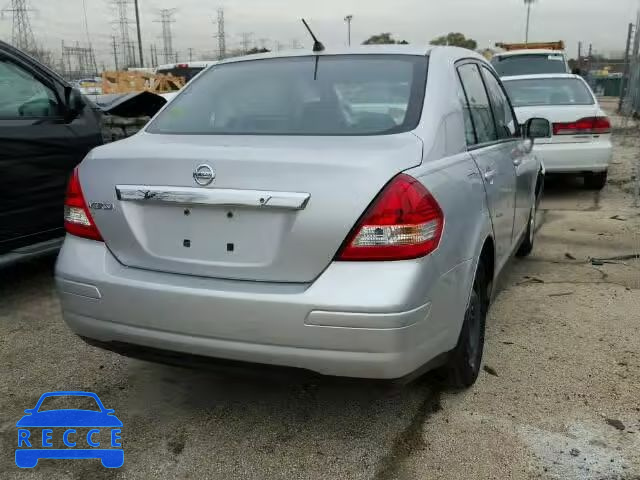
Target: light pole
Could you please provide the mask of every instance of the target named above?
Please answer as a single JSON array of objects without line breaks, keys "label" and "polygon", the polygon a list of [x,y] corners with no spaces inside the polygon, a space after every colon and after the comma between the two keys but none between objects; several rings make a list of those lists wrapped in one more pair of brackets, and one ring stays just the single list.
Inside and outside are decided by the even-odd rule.
[{"label": "light pole", "polygon": [[344,20],[347,24],[348,34],[348,46],[351,46],[351,24],[353,17],[353,15],[347,15],[344,19]]},{"label": "light pole", "polygon": [[525,43],[529,43],[529,31],[530,19],[531,5],[537,0],[524,0],[524,2],[527,8],[526,30],[525,39]]}]

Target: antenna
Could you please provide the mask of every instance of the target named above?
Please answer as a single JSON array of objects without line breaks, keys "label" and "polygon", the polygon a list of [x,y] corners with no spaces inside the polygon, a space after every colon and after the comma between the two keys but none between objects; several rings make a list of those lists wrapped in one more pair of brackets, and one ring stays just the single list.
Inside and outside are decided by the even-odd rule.
[{"label": "antenna", "polygon": [[302,19],[301,19],[304,25],[308,31],[314,41],[313,50],[313,52],[321,52],[325,50],[324,46],[316,37],[307,23],[304,18]]}]

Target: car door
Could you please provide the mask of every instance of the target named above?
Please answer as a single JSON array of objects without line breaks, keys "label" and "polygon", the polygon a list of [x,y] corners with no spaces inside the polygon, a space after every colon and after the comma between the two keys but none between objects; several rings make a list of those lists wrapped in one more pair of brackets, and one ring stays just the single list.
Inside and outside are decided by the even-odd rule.
[{"label": "car door", "polygon": [[485,66],[481,66],[481,69],[491,104],[499,137],[506,147],[505,151],[515,168],[516,181],[515,190],[515,211],[512,241],[515,245],[524,233],[527,227],[533,199],[537,170],[537,163],[531,153],[526,152],[513,109],[501,83],[493,72]]},{"label": "car door", "polygon": [[0,173],[0,254],[63,235],[63,200],[67,181],[72,170],[92,147],[101,143],[99,124],[94,113],[88,108],[71,118],[67,116],[63,99],[64,85],[32,60],[16,51],[2,47],[0,54]]},{"label": "car door", "polygon": [[499,134],[491,104],[480,70],[480,66],[474,61],[459,63],[457,69],[464,94],[464,98],[474,130],[474,143],[468,147],[483,177],[495,236],[496,256],[498,271],[505,264],[511,254],[512,246],[513,226],[515,211],[515,193],[516,175],[511,153],[514,143],[512,138],[506,138],[504,133]]}]

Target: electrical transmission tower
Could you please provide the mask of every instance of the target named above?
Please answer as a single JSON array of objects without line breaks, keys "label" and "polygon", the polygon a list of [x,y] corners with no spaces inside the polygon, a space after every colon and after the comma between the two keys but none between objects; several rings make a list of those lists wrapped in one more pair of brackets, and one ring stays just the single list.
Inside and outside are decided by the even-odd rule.
[{"label": "electrical transmission tower", "polygon": [[176,22],[172,17],[175,12],[175,9],[162,9],[160,12],[160,20],[154,21],[162,24],[163,53],[165,63],[171,63],[174,59],[175,52],[174,54],[172,43],[172,39],[171,24]]},{"label": "electrical transmission tower", "polygon": [[2,17],[6,13],[11,14],[13,18],[12,33],[12,43],[18,48],[32,55],[37,51],[37,47],[29,17],[29,12],[32,11],[27,4],[27,0],[11,0],[10,6],[2,10]]},{"label": "electrical transmission tower", "polygon": [[132,0],[111,0],[110,3],[115,6],[116,20],[112,23],[117,26],[119,37],[118,51],[120,60],[120,66],[123,68],[131,67],[137,65],[136,60],[136,43],[130,39],[132,34],[131,27],[133,21],[129,19],[132,5]]},{"label": "electrical transmission tower", "polygon": [[214,38],[217,38],[218,42],[218,59],[220,60],[226,58],[226,43],[225,26],[224,9],[220,7],[217,12],[217,35],[214,35]]},{"label": "electrical transmission tower", "polygon": [[77,41],[73,47],[65,45],[63,40],[62,45],[62,54],[64,69],[66,76],[69,80],[76,80],[88,77],[92,77],[97,75],[97,66],[94,52],[92,47],[82,47]]}]

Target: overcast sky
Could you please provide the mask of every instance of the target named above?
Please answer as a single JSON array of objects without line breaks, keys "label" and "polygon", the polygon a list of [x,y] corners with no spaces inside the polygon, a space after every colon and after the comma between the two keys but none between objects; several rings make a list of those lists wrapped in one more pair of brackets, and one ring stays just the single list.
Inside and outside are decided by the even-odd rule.
[{"label": "overcast sky", "polygon": [[[198,54],[216,51],[214,16],[218,7],[225,7],[227,48],[239,47],[242,32],[251,32],[255,43],[265,38],[270,49],[277,41],[289,46],[294,39],[305,45],[311,45],[298,19],[304,15],[323,42],[328,45],[346,44],[346,27],[343,19],[348,13],[354,16],[352,27],[353,42],[361,42],[371,35],[382,32],[392,32],[398,39],[405,39],[411,43],[425,44],[435,37],[453,31],[459,31],[477,40],[480,47],[488,47],[499,41],[523,41],[526,12],[523,0],[219,0],[140,0],[143,42],[146,55],[152,42],[162,50],[161,25],[157,22],[161,8],[176,8],[172,28],[175,48],[184,59],[190,46]],[[596,52],[607,53],[624,49],[628,22],[635,20],[639,0],[540,0],[532,6],[531,40],[566,40],[571,57],[576,54],[578,41],[593,45]],[[87,41],[83,17],[83,0],[28,0],[34,11],[29,14],[36,39],[50,48],[59,50],[61,42]],[[86,4],[90,37],[97,52],[98,61],[112,65],[109,43],[112,35],[117,34],[115,24],[116,8],[107,0],[84,0]],[[5,14],[0,23],[0,39],[11,40],[11,18]],[[0,0],[0,5],[10,4],[10,0]]]}]

